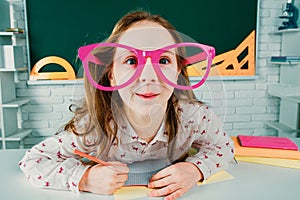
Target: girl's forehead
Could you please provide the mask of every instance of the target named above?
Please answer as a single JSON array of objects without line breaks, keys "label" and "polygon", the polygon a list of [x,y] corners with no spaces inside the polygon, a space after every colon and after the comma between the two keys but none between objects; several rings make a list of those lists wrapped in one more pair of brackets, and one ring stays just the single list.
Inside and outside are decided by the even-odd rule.
[{"label": "girl's forehead", "polygon": [[132,26],[120,36],[119,41],[120,44],[124,44],[130,46],[141,49],[155,49],[167,46],[168,45],[174,44],[175,42],[172,36],[169,31],[162,26],[158,24],[153,22],[149,22],[145,21],[140,23],[135,24]]}]

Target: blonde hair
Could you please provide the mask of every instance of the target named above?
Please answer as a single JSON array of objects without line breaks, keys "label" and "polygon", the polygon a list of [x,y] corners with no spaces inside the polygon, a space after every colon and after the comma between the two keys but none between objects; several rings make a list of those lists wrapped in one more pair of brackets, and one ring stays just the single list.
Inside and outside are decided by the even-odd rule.
[{"label": "blonde hair", "polygon": [[[86,93],[86,97],[83,101],[81,106],[76,109],[74,117],[66,124],[64,129],[78,135],[83,137],[83,146],[87,148],[98,149],[98,155],[104,151],[108,152],[109,149],[116,140],[117,135],[118,125],[114,119],[112,107],[120,111],[122,106],[122,103],[118,94],[118,92],[109,92],[96,89],[89,82],[85,76],[84,81]],[[140,10],[134,11],[128,13],[119,20],[114,27],[112,33],[105,42],[117,42],[121,34],[125,31],[129,29],[132,25],[141,21],[150,21],[159,24],[168,30],[176,42],[180,42],[181,38],[175,33],[175,28],[165,19],[159,15],[153,15],[145,11]],[[193,92],[191,91],[183,91],[174,89],[174,92],[168,101],[166,113],[166,125],[165,123],[166,130],[169,134],[169,143],[174,139],[177,134],[179,124],[178,115],[176,108],[179,96],[189,100],[197,101]],[[111,66],[108,66],[105,72],[106,74],[103,79],[101,84],[110,85],[109,77],[111,70]],[[87,125],[84,128],[78,127],[77,122],[88,115]],[[187,73],[185,67],[181,67],[181,74],[187,83],[188,82]],[[89,135],[91,135],[96,138],[92,143],[88,142]],[[169,145],[168,149],[172,149],[173,145]]]}]

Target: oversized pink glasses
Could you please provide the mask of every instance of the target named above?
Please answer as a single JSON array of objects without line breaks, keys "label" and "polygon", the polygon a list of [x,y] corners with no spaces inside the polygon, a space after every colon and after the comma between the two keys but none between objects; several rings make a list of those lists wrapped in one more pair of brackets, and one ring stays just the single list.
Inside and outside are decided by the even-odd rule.
[{"label": "oversized pink glasses", "polygon": [[[149,57],[155,72],[160,79],[172,87],[183,90],[190,90],[201,86],[206,80],[209,74],[212,61],[215,55],[215,50],[213,47],[197,43],[179,43],[170,45],[154,50],[143,50],[122,44],[114,43],[98,43],[85,46],[79,48],[78,53],[80,60],[82,61],[85,73],[90,83],[95,87],[101,90],[108,91],[118,90],[127,86],[139,78]],[[113,66],[120,73],[124,75],[122,77],[115,86],[111,86],[108,79],[111,74],[109,69]],[[199,78],[191,84],[189,80],[190,76],[198,76]],[[184,76],[180,73],[185,67],[188,75]]]}]

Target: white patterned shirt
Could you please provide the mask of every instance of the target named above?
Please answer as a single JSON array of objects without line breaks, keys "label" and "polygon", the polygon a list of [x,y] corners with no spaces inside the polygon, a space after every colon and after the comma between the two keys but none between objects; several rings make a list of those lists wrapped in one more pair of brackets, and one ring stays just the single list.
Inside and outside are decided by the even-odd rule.
[{"label": "white patterned shirt", "polygon": [[[223,122],[212,112],[208,106],[190,102],[190,103],[180,102],[177,107],[177,112],[181,113],[179,118],[180,122],[178,130],[177,137],[173,140],[176,142],[172,158],[170,160],[175,160],[181,157],[187,153],[191,147],[197,148],[198,152],[186,158],[184,161],[194,163],[204,175],[205,180],[215,173],[227,167],[228,163],[232,161],[234,154],[233,143],[229,136],[223,130]],[[79,182],[85,172],[90,166],[82,162],[73,152],[74,148],[87,153],[91,153],[82,148],[79,143],[81,139],[73,133],[64,131],[58,135],[50,137],[31,148],[26,153],[19,163],[21,170],[26,174],[29,181],[37,187],[62,190],[70,190],[75,192],[79,192],[78,187]],[[169,137],[163,122],[155,137],[149,143],[139,138],[129,123],[125,118],[118,126],[118,134],[117,132],[118,143],[113,144],[107,155],[100,155],[99,158],[106,161],[119,161],[123,163],[132,163],[139,161],[154,159],[162,159],[167,157],[168,141]],[[78,123],[83,126],[87,122],[88,118],[84,118]]]}]

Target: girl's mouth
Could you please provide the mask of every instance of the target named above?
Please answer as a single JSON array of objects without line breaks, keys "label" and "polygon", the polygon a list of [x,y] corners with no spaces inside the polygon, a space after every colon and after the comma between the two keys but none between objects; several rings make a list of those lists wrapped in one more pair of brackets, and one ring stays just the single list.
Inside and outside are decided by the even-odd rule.
[{"label": "girl's mouth", "polygon": [[142,94],[136,93],[136,95],[144,99],[153,99],[159,95],[160,94],[154,93],[144,93]]}]

